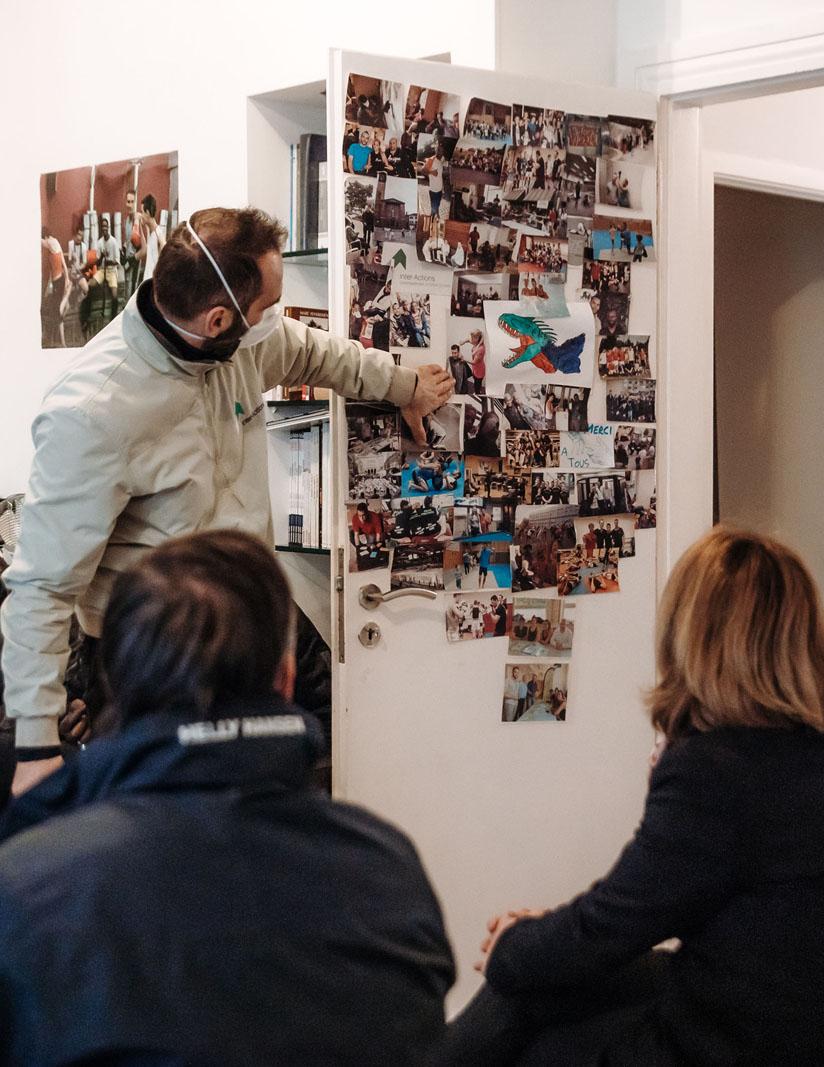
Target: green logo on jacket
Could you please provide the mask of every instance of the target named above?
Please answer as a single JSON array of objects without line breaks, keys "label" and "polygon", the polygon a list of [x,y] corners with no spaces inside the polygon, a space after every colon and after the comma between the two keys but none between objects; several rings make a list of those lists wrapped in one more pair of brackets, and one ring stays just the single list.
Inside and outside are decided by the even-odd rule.
[{"label": "green logo on jacket", "polygon": [[243,406],[240,402],[236,401],[235,404],[235,412],[236,416],[241,416],[245,414]]}]

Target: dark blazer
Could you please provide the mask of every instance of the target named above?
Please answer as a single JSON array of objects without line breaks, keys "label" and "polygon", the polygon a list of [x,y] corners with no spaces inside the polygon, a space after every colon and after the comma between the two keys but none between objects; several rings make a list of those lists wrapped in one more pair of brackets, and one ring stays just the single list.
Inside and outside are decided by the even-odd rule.
[{"label": "dark blazer", "polygon": [[653,774],[642,823],[610,873],[585,894],[542,918],[523,920],[503,934],[489,961],[486,980],[498,993],[547,994],[598,984],[658,943],[677,936],[683,944],[666,968],[661,992],[633,1034],[615,1037],[598,1063],[648,1064],[641,1051],[654,1031],[656,1045],[668,1050],[667,1062],[728,1065],[824,1063],[824,735],[801,727],[792,729],[726,729],[692,735],[666,751]]},{"label": "dark blazer", "polygon": [[358,1064],[418,1064],[444,1029],[444,996],[454,978],[453,962],[437,902],[413,847],[402,833],[362,810],[339,803],[306,786],[321,738],[318,723],[277,699],[254,708],[224,709],[223,723],[178,733],[179,718],[148,716],[115,738],[98,740],[51,778],[8,806],[0,824],[0,969],[0,1063],[41,1067],[87,1061],[123,1050],[140,1050],[154,1062],[204,1065]]}]

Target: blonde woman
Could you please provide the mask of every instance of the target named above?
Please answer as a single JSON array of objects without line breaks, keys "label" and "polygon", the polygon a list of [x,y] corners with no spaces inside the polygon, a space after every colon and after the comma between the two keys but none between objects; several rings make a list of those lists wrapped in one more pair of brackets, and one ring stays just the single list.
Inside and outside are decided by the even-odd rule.
[{"label": "blonde woman", "polygon": [[[824,963],[824,637],[817,590],[802,561],[785,546],[757,535],[718,527],[688,550],[673,570],[659,608],[657,647],[659,679],[648,700],[652,722],[667,742],[653,769],[642,823],[610,872],[570,903],[549,911],[511,911],[490,921],[481,964],[488,983],[451,1028],[443,1062],[481,1064],[764,1065],[824,1063],[824,1012],[820,1003]],[[672,937],[681,943],[674,953],[652,949]]]}]

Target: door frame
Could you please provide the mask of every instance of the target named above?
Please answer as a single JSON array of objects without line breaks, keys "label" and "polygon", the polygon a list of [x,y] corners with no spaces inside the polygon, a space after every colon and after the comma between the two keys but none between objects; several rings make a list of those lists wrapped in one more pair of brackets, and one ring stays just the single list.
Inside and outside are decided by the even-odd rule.
[{"label": "door frame", "polygon": [[701,117],[703,105],[824,84],[824,34],[815,33],[802,37],[749,45],[714,48],[701,55],[673,56],[635,68],[635,87],[659,95],[660,188],[659,193],[659,358],[658,424],[660,428],[657,483],[659,516],[657,574],[659,591],[678,557],[713,523],[714,287],[714,189],[716,184],[824,201],[819,174],[783,165],[780,160],[760,160],[705,151],[702,139]]}]

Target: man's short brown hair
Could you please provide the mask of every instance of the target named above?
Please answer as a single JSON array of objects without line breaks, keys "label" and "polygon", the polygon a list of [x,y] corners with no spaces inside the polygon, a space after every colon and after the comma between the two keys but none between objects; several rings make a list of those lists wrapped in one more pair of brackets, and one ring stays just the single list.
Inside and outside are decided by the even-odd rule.
[{"label": "man's short brown hair", "polygon": [[[261,292],[262,280],[257,260],[266,253],[279,252],[288,233],[281,224],[259,209],[251,208],[239,209],[211,208],[195,212],[189,221],[220,267],[244,314]],[[215,306],[233,306],[230,298],[208,259],[183,222],[172,232],[161,252],[153,274],[154,295],[161,308],[180,321],[188,321]]]}]

